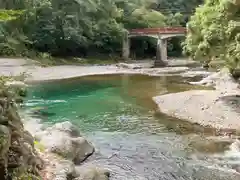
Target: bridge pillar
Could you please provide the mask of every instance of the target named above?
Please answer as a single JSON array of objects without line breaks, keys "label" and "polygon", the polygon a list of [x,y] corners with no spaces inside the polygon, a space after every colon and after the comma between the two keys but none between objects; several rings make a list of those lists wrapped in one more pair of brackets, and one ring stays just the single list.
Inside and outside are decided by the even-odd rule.
[{"label": "bridge pillar", "polygon": [[126,31],[123,33],[122,48],[122,56],[124,60],[129,60],[130,52],[130,40],[128,36],[128,31]]},{"label": "bridge pillar", "polygon": [[160,67],[164,66],[166,65],[167,55],[167,39],[161,39],[159,36],[157,43],[156,58],[154,65]]},{"label": "bridge pillar", "polygon": [[160,45],[162,45],[161,49],[162,55],[161,54],[162,58],[163,61],[167,61],[167,39],[162,39],[162,44]]}]

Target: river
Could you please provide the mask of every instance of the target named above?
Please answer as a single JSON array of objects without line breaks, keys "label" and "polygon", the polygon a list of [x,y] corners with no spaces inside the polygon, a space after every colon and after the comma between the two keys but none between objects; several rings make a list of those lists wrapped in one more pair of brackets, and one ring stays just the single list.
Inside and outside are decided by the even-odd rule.
[{"label": "river", "polygon": [[211,128],[203,127],[170,117],[160,113],[151,98],[157,95],[194,89],[202,89],[202,87],[192,86],[185,83],[191,79],[177,76],[153,77],[142,75],[102,75],[100,76],[89,76],[80,78],[42,83],[32,84],[29,90],[29,94],[25,105],[28,109],[27,114],[39,108],[42,114],[33,116],[37,116],[47,125],[68,120],[78,126],[81,132],[87,139],[93,143],[97,151],[86,163],[91,163],[105,167],[110,169],[112,173],[111,179],[118,180],[223,180],[234,180],[240,178],[234,172],[240,161],[240,154],[231,147],[231,141],[215,141],[213,137],[219,136],[218,131]]}]

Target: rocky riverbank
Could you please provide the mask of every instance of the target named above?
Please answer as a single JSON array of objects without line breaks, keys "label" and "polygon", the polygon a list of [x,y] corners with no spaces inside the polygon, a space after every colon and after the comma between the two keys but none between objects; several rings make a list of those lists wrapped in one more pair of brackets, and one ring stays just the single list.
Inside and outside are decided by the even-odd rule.
[{"label": "rocky riverbank", "polygon": [[28,129],[35,138],[35,145],[38,151],[39,156],[44,160],[44,167],[41,173],[41,177],[45,180],[104,180],[108,180],[110,176],[110,172],[108,170],[99,168],[95,166],[86,167],[79,166],[90,156],[94,153],[95,149],[92,144],[83,137],[80,134],[77,127],[76,127],[68,121],[56,124],[50,127],[44,128],[37,119],[29,121],[30,117],[22,116],[26,118],[24,121],[25,123],[25,128]]},{"label": "rocky riverbank", "polygon": [[[108,180],[110,176],[109,170],[104,169],[97,167],[93,165],[89,166],[79,166],[86,162],[84,161],[95,152],[95,147],[82,136],[79,131],[78,128],[68,121],[57,123],[51,126],[46,127],[41,123],[42,119],[37,119],[33,117],[27,113],[20,111],[19,121],[23,122],[24,128],[27,133],[31,136],[31,141],[32,147],[41,161],[41,168],[37,174],[44,180]],[[10,84],[18,84],[25,85],[20,83],[14,82],[16,83],[7,83]]]},{"label": "rocky riverbank", "polygon": [[23,180],[27,179],[38,180],[38,179],[49,180],[108,180],[110,176],[110,171],[97,167],[93,165],[75,168],[80,165],[90,156],[94,153],[95,149],[92,144],[88,142],[85,138],[80,135],[78,128],[69,122],[58,123],[50,127],[45,127],[41,124],[41,120],[34,119],[31,117],[24,113],[19,115],[19,110],[17,107],[19,96],[26,96],[24,89],[27,85],[20,81],[14,81],[14,78],[7,78],[0,81],[0,145],[0,178],[4,180],[10,179],[15,180]]},{"label": "rocky riverbank", "polygon": [[0,91],[0,179],[4,180],[7,179],[11,179],[15,180],[20,179],[39,179],[41,171],[44,167],[44,161],[41,159],[34,146],[34,138],[24,127],[20,117],[17,111],[17,107],[15,101],[15,92],[13,88],[9,88],[5,86],[5,82],[1,80]]},{"label": "rocky riverbank", "polygon": [[[201,69],[193,70],[187,66],[158,68],[152,68],[145,65],[133,64],[129,65],[123,63],[115,65],[105,66],[69,66],[43,67],[37,66],[35,63],[15,60],[12,61],[6,60],[0,60],[0,69],[1,75],[7,76],[12,75],[17,76],[21,73],[28,73],[27,81],[43,81],[63,79],[90,75],[111,74],[120,74],[124,73],[131,74],[144,74],[152,76],[169,76],[178,75],[186,77],[202,76],[206,78],[198,82],[191,83],[198,85],[211,86],[215,87],[215,90],[198,90],[164,95],[152,98],[158,105],[161,111],[167,114],[196,123],[206,126],[212,126],[217,128],[240,129],[239,118],[239,104],[234,102],[239,94],[239,84],[230,77],[228,72],[222,71],[217,73],[207,72]],[[82,164],[94,151],[93,145],[80,135],[72,123],[66,122],[56,124],[51,127],[44,127],[39,119],[34,119],[23,115],[24,121],[24,127],[32,134],[38,157],[44,161],[39,172],[42,177],[47,180],[53,179],[58,180],[72,179],[77,180],[92,180],[90,179],[102,180],[109,179],[110,171],[92,166],[82,166],[76,168],[76,165]],[[1,64],[1,61],[6,62]]]}]

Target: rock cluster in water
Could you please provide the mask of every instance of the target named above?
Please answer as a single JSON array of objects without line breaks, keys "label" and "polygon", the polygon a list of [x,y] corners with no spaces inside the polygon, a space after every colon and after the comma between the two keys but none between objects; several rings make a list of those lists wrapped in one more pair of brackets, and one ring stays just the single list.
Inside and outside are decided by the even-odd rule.
[{"label": "rock cluster in water", "polygon": [[45,129],[40,130],[34,133],[36,139],[43,147],[42,152],[40,152],[41,156],[45,161],[46,166],[43,175],[47,180],[108,180],[110,175],[109,171],[100,168],[94,167],[89,167],[85,168],[80,166],[80,168],[76,168],[75,165],[81,165],[87,158],[93,154],[95,150],[92,144],[87,141],[86,139],[81,136],[77,128],[72,124],[68,121],[59,123]]},{"label": "rock cluster in water", "polygon": [[0,90],[0,179],[3,180],[27,180],[25,179],[34,180],[42,179],[47,180],[108,180],[110,175],[110,171],[95,167],[82,167],[76,168],[75,165],[81,165],[87,158],[93,154],[95,150],[92,144],[87,141],[86,139],[81,136],[77,128],[69,122],[58,123],[45,129],[37,128],[34,133],[31,129],[26,130],[18,113],[16,103],[16,99],[20,99],[26,95],[25,86],[23,83],[1,83]]}]

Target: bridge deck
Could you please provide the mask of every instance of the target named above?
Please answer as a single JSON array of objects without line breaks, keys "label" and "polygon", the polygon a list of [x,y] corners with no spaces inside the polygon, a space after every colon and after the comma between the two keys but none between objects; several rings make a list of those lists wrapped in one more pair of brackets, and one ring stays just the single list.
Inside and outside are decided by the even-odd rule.
[{"label": "bridge deck", "polygon": [[137,29],[133,29],[129,31],[130,35],[133,34],[131,35],[138,34],[185,34],[187,31],[185,27],[164,27],[160,28],[149,28]]}]

